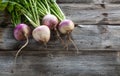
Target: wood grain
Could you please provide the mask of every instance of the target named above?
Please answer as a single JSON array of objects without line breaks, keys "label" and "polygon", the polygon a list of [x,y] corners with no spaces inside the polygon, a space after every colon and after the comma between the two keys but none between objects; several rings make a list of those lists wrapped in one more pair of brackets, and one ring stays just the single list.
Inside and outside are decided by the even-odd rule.
[{"label": "wood grain", "polygon": [[60,4],[60,6],[67,17],[68,19],[72,19],[76,24],[89,24],[87,25],[91,24],[95,24],[100,23],[98,22],[102,20],[106,17],[102,14],[107,13],[108,15],[107,17],[109,24],[120,24],[120,13],[119,15],[120,11],[119,12],[120,8],[120,5],[114,4],[109,5],[111,4],[109,4],[105,6],[107,8],[105,9],[100,6],[101,5],[95,4],[85,4],[87,5],[83,4]]},{"label": "wood grain", "polygon": [[[114,52],[84,52],[80,54],[70,53],[71,52],[63,53],[59,53],[57,52],[53,53],[52,52],[53,56],[52,58],[48,57],[47,53],[41,53],[39,50],[38,52],[34,51],[26,51],[22,52],[21,56],[19,56],[18,60],[17,58],[17,62],[16,66],[13,62],[14,62],[14,57],[15,51],[0,51],[0,75],[5,76],[40,76],[118,76],[120,75],[119,70],[120,72],[120,57],[117,57],[116,54],[118,53]],[[12,70],[14,71],[11,71]]]},{"label": "wood grain", "polygon": [[86,4],[95,3],[112,3],[119,4],[120,2],[120,0],[57,0],[58,3],[82,3]]},{"label": "wood grain", "polygon": [[[120,47],[120,26],[101,25],[95,25],[97,26],[91,25],[81,25],[77,27],[76,27],[74,31],[73,30],[71,37],[72,35],[72,38],[75,42],[77,46],[80,49],[78,50],[91,51],[98,51],[98,50],[102,51],[106,50],[107,51],[119,51]],[[32,38],[29,39],[29,45],[24,49],[29,50],[29,49],[33,50],[54,51],[65,51],[65,49],[64,49],[62,44],[61,46],[61,41],[60,41],[57,39],[53,40],[53,38],[49,43],[48,41],[47,50],[45,47],[42,43],[39,43],[37,42]],[[3,43],[0,43],[3,47],[0,46],[0,49],[9,50],[14,50],[19,48],[26,42],[24,41],[16,41],[14,37],[13,36],[13,29],[11,28],[6,28],[5,27],[4,32],[0,32],[1,33],[3,33]],[[74,51],[75,53],[75,49],[71,43],[69,45],[69,50]],[[65,39],[65,37],[62,38]]]},{"label": "wood grain", "polygon": [[[119,27],[120,21],[120,4],[119,6],[120,1],[118,0],[56,0],[61,4],[59,4],[62,9],[67,17],[67,18],[72,19],[75,23],[76,24],[81,24],[75,28],[71,35],[72,38],[79,49],[80,53],[77,54],[75,49],[71,43],[69,45],[69,51],[65,50],[61,44],[61,41],[60,41],[52,36],[52,38],[48,44],[48,48],[44,48],[46,47],[41,43],[37,43],[32,37],[29,39],[29,43],[26,48],[24,48],[20,54],[20,55],[17,60],[17,64],[14,64],[14,58],[17,51],[25,42],[25,41],[16,41],[13,35],[13,28],[8,27],[4,28],[0,28],[0,76],[120,76],[120,46],[120,25]],[[4,19],[3,14],[0,13],[0,26]],[[100,4],[105,4],[103,3],[107,4],[105,5],[106,9],[102,8]],[[65,35],[61,37],[65,40]],[[52,55],[52,57],[49,56]],[[116,4],[111,4],[114,3]],[[114,26],[117,25],[119,26]]]},{"label": "wood grain", "polygon": [[3,30],[4,29],[0,28],[0,46],[3,47],[2,45],[4,41],[3,40]]}]

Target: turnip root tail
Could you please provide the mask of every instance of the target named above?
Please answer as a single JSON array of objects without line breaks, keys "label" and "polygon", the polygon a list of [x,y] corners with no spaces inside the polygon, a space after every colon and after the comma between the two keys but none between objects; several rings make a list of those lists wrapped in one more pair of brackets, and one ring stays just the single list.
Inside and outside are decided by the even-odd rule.
[{"label": "turnip root tail", "polygon": [[65,44],[58,31],[56,28],[56,26],[54,29],[58,38],[62,43],[63,47]]},{"label": "turnip root tail", "polygon": [[70,37],[68,35],[70,34],[67,34],[65,47],[64,47],[68,52],[69,47],[68,49],[69,41],[70,41],[68,37]]},{"label": "turnip root tail", "polygon": [[29,41],[28,37],[25,33],[26,41],[26,43],[18,50],[15,56],[15,63],[16,63],[17,58],[19,54],[22,50],[24,48],[28,45]]},{"label": "turnip root tail", "polygon": [[[53,54],[51,54],[48,50],[48,55],[47,56],[51,58],[53,58]],[[47,51],[47,44],[48,43],[44,42],[44,45]]]},{"label": "turnip root tail", "polygon": [[44,45],[47,50],[47,44],[48,43],[44,42]]},{"label": "turnip root tail", "polygon": [[70,34],[69,32],[68,34],[68,40],[71,41],[76,50],[77,54],[79,53],[78,47],[76,46],[75,42],[71,39]]},{"label": "turnip root tail", "polygon": [[[51,58],[53,58],[53,56],[48,50],[48,55],[47,56]],[[46,50],[47,50],[47,43],[45,42],[43,42]]]}]

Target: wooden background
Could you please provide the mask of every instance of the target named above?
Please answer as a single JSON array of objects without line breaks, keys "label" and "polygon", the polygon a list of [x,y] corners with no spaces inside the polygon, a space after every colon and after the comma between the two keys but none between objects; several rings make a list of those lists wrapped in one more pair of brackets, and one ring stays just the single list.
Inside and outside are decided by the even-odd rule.
[{"label": "wooden background", "polygon": [[[72,44],[69,45],[69,49],[68,51],[64,49],[59,40],[51,40],[48,44],[48,48],[46,49],[41,43],[37,43],[33,38],[30,38],[30,41],[28,46],[23,50],[18,59],[16,65],[13,63],[15,54],[20,47],[26,42],[24,41],[20,42],[15,40],[13,36],[13,28],[9,27],[10,26],[3,28],[2,26],[7,23],[5,22],[8,18],[5,14],[1,13],[0,14],[0,26],[1,24],[0,31],[0,76],[120,76],[120,72],[119,74],[120,68],[120,58],[119,54],[120,44],[120,25],[119,27],[120,21],[120,0],[57,0],[57,1],[67,17],[67,18],[72,19],[75,23],[77,25],[71,35],[72,39],[74,40],[76,44],[79,49],[80,54],[77,54],[75,49]],[[49,53],[53,55],[53,57],[49,57]]]}]

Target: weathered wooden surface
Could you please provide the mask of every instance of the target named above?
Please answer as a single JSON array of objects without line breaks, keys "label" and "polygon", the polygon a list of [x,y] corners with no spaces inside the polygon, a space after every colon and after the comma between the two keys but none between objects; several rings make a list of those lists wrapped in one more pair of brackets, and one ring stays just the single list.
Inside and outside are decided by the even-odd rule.
[{"label": "weathered wooden surface", "polygon": [[[67,17],[67,18],[71,19],[77,24],[87,24],[85,25],[81,25],[76,27],[71,36],[74,41],[79,49],[80,53],[78,54],[77,55],[75,49],[72,44],[69,45],[69,49],[70,50],[66,51],[61,44],[61,42],[56,39],[49,42],[48,44],[48,48],[46,49],[41,43],[37,43],[33,38],[30,38],[30,42],[28,46],[24,49],[22,51],[17,61],[17,65],[15,66],[14,62],[14,58],[17,51],[25,42],[26,41],[16,41],[13,36],[13,29],[11,28],[0,28],[0,76],[120,76],[120,51],[120,25],[119,27],[120,21],[120,0],[56,0],[61,4],[59,4],[62,9]],[[3,13],[1,13],[0,16],[0,23],[2,23],[5,18],[6,17],[2,17]],[[100,3],[101,4],[105,4],[105,9],[101,7]],[[53,55],[53,57],[49,57],[49,53]],[[117,24],[119,26],[114,26]]]},{"label": "weathered wooden surface", "polygon": [[92,3],[118,3],[119,5],[120,1],[120,0],[57,0],[58,3],[83,3],[87,4]]},{"label": "weathered wooden surface", "polygon": [[120,13],[119,15],[120,11],[120,5],[115,4],[111,4],[110,6],[110,4],[106,5],[106,9],[102,8],[101,6],[97,4],[98,5],[92,4],[85,4],[87,5],[83,4],[60,4],[61,7],[67,17],[67,18],[71,19],[77,24],[95,24],[100,23],[98,22],[104,18],[105,17],[101,14],[106,13],[108,14],[108,18],[107,16],[109,24],[120,24]]},{"label": "weathered wooden surface", "polygon": [[[111,51],[109,50],[119,51],[120,47],[120,26],[100,25],[96,26],[98,25],[80,25],[79,27],[78,25],[72,33],[72,35],[71,35],[76,44],[80,51],[81,50],[89,50],[94,51],[92,50],[96,51],[99,50],[103,51],[106,50],[107,52],[107,50]],[[1,39],[2,40],[0,44],[0,49],[7,50],[12,50],[20,48],[25,42],[26,41],[21,42],[20,40],[20,42],[15,40],[13,36],[13,29],[11,28],[5,28],[1,30],[0,34],[2,34]],[[51,51],[62,50],[64,51],[65,50],[61,44],[61,42],[60,41],[56,39],[57,40],[53,40],[49,42],[48,43],[48,48],[46,49],[43,44],[39,43],[38,43],[32,38],[30,38],[30,40],[29,45],[24,49],[29,50],[29,49],[34,50],[47,50],[45,51],[49,50]],[[70,51],[71,50],[75,50],[75,49],[72,45],[71,43],[69,46]]]},{"label": "weathered wooden surface", "polygon": [[[53,53],[53,58],[50,58],[46,55],[48,55],[48,53],[39,51],[26,51],[22,52],[21,56],[19,57],[17,61],[17,65],[16,66],[13,64],[14,60],[14,57],[15,51],[0,51],[0,75],[3,76],[120,76],[120,57],[117,57],[116,54],[118,53],[114,52],[84,52],[78,55],[72,52],[62,53],[58,53],[57,51]],[[11,71],[12,70],[14,71]]]}]

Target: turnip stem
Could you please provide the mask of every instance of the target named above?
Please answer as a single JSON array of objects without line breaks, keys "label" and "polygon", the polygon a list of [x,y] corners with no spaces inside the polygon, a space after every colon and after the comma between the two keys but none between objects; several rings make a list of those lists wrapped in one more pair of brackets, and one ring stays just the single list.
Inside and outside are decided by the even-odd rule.
[{"label": "turnip stem", "polygon": [[22,49],[28,45],[29,40],[27,35],[25,35],[26,39],[26,43],[18,50],[15,56],[15,64],[17,59],[17,58],[19,54],[22,50]]},{"label": "turnip stem", "polygon": [[56,2],[55,3],[56,8],[60,11],[61,15],[64,19],[66,19],[64,13],[63,12]]},{"label": "turnip stem", "polygon": [[56,2],[57,1],[49,0],[48,1],[48,3],[51,8],[52,9],[50,9],[53,14],[57,17],[59,17],[57,18],[61,21],[65,19],[66,19],[66,18],[63,12]]},{"label": "turnip stem", "polygon": [[55,9],[51,9],[51,11],[60,21],[64,20],[53,10]]},{"label": "turnip stem", "polygon": [[43,1],[45,2],[48,12],[50,13],[50,8],[48,4],[48,0]]},{"label": "turnip stem", "polygon": [[[39,16],[38,10],[36,9],[38,9],[37,5],[37,1],[36,0],[32,0],[28,1],[24,0],[24,2],[21,2],[19,3],[15,1],[5,1],[8,2],[11,4],[15,4],[18,8],[19,6],[19,11],[21,11],[21,12],[28,20],[34,27],[36,27],[40,25]],[[27,6],[28,6],[29,3],[29,7],[24,7]],[[31,9],[31,10],[30,11],[30,9]]]}]

